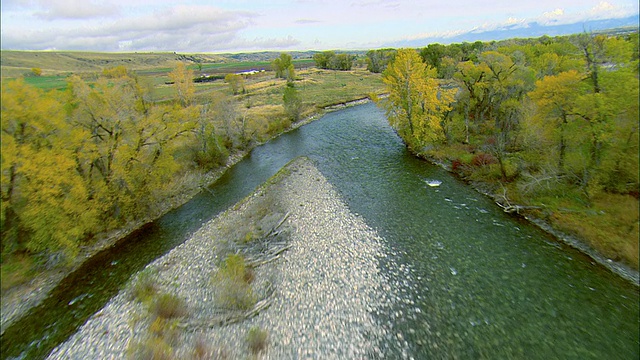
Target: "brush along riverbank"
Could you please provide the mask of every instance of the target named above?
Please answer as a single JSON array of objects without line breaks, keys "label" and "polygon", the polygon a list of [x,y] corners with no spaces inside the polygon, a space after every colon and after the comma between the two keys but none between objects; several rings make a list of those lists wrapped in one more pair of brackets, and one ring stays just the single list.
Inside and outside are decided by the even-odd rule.
[{"label": "brush along riverbank", "polygon": [[[261,144],[257,142],[252,144],[249,148],[237,152],[229,157],[225,166],[209,172],[190,172],[183,175],[169,195],[168,199],[162,199],[157,202],[158,206],[143,219],[138,219],[119,229],[95,236],[97,240],[82,248],[79,255],[73,260],[72,264],[59,264],[53,267],[25,270],[5,271],[4,266],[2,280],[3,284],[0,329],[0,333],[24,315],[30,309],[41,303],[62,279],[77,269],[85,262],[101,251],[109,248],[135,230],[187,202],[199,192],[214,182],[229,168],[241,160],[250,152],[252,148]],[[345,107],[354,106],[370,100],[366,96],[361,96],[351,101],[335,99],[334,106],[323,109],[317,109],[306,118],[292,124],[284,132],[292,130],[320,118],[326,112]],[[5,281],[10,284],[15,276],[25,277],[19,285],[5,287]],[[30,264],[33,260],[26,259],[28,269],[35,265]]]},{"label": "brush along riverbank", "polygon": [[[205,225],[187,241],[151,264],[134,278],[128,286],[82,326],[78,332],[52,352],[49,358],[109,358],[138,357],[150,354],[171,358],[206,356],[240,358],[259,353],[265,358],[361,358],[384,357],[391,339],[396,339],[389,324],[380,320],[400,297],[393,291],[398,287],[388,274],[397,274],[395,270],[382,272],[379,263],[387,254],[382,239],[358,216],[350,212],[335,190],[308,159],[300,158],[293,161],[253,194]],[[166,298],[174,298],[175,307],[166,305]],[[399,336],[397,347],[404,346]]]}]

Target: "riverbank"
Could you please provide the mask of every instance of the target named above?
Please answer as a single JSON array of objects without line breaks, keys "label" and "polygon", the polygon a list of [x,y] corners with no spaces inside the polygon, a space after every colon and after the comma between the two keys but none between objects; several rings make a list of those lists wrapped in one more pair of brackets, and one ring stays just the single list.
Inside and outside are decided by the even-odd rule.
[{"label": "riverbank", "polygon": [[[28,282],[3,291],[0,309],[0,335],[8,327],[47,297],[52,289],[69,274],[76,270],[86,261],[98,253],[110,247],[137,229],[187,202],[198,193],[221,177],[225,171],[243,159],[254,147],[263,143],[257,143],[251,148],[231,155],[224,166],[207,173],[191,173],[184,175],[180,183],[181,185],[169,199],[158,203],[163,205],[157,208],[156,212],[143,219],[128,224],[124,227],[110,232],[98,235],[95,243],[90,246],[83,247],[73,263],[65,267],[58,267],[42,271]],[[322,117],[325,113],[370,102],[369,98],[359,98],[354,100],[341,102],[327,107],[291,125],[285,132],[291,131],[318,119]]]},{"label": "riverbank", "polygon": [[[171,293],[184,301],[187,315],[174,319],[171,336],[153,334],[151,329],[157,320],[144,303],[132,299],[131,292],[135,285],[135,281],[86,322],[78,332],[52,352],[50,359],[75,358],[121,358],[148,346],[159,354],[172,357],[188,357],[198,353],[207,356],[225,355],[229,358],[244,358],[258,352],[265,358],[360,358],[385,357],[382,340],[391,338],[391,330],[373,314],[384,314],[399,297],[390,290],[394,287],[378,266],[385,253],[381,238],[358,216],[351,213],[336,191],[308,159],[300,158],[293,161],[253,194],[206,224],[184,243],[149,265],[142,273],[149,277],[159,293]],[[220,309],[216,300],[219,295],[212,283],[212,276],[219,270],[224,251],[237,251],[248,230],[248,224],[262,224],[266,222],[278,229],[278,242],[286,242],[286,249],[277,260],[255,267],[252,284],[260,301],[268,299],[268,307],[239,322],[221,326],[211,321]],[[250,350],[252,329],[258,329],[267,335],[265,342],[259,349]],[[270,284],[272,295],[259,290]],[[284,219],[275,222],[267,219]]]},{"label": "riverbank", "polygon": [[418,157],[442,168],[468,184],[480,193],[490,198],[500,207],[507,212],[520,217],[556,238],[560,241],[576,249],[590,257],[595,262],[603,266],[636,286],[640,286],[640,272],[621,262],[608,258],[596,249],[589,245],[587,241],[576,236],[565,232],[559,229],[548,221],[538,216],[526,206],[508,203],[508,199],[503,195],[498,194],[496,188],[487,183],[476,181],[470,181],[453,170],[450,164],[434,157],[419,153]]}]

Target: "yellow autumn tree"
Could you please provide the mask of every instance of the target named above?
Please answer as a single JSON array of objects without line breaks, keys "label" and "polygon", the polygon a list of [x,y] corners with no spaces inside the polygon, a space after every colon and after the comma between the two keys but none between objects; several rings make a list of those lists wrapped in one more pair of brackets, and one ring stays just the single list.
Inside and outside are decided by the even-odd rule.
[{"label": "yellow autumn tree", "polygon": [[193,81],[194,75],[192,70],[188,69],[186,65],[182,62],[178,62],[175,69],[171,72],[168,75],[171,80],[174,84],[179,102],[184,108],[191,104],[193,97],[195,93],[195,87]]},{"label": "yellow autumn tree", "polygon": [[383,73],[383,78],[389,97],[384,104],[390,124],[403,139],[407,145],[415,151],[421,151],[445,140],[442,124],[444,113],[450,109],[450,104],[453,98],[453,91],[440,89],[436,80],[436,70],[426,66],[417,52],[413,49],[400,49],[394,60]]},{"label": "yellow autumn tree", "polygon": [[17,80],[3,84],[2,91],[2,222],[3,254],[25,250],[36,253],[63,254],[70,258],[75,254],[81,241],[96,229],[98,216],[90,200],[83,178],[78,172],[74,154],[77,148],[79,132],[66,122],[62,104],[49,93],[44,93]]}]

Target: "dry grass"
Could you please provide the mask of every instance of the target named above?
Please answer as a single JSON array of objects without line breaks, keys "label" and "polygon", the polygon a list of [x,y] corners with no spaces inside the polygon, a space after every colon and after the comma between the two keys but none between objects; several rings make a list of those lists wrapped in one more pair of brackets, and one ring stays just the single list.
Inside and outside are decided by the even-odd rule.
[{"label": "dry grass", "polygon": [[632,196],[611,194],[602,194],[594,200],[592,208],[572,211],[556,211],[552,217],[554,224],[564,230],[575,234],[579,237],[586,240],[589,244],[604,255],[614,260],[621,261],[636,269],[639,265],[639,219],[638,200]]},{"label": "dry grass", "polygon": [[169,319],[182,317],[187,314],[187,309],[186,305],[182,299],[177,296],[173,294],[162,294],[156,298],[153,309],[153,313],[157,316],[164,319]]},{"label": "dry grass", "polygon": [[238,310],[245,310],[250,308],[256,303],[257,299],[250,284],[253,279],[253,270],[246,266],[244,259],[241,255],[233,254],[229,254],[225,261],[214,275],[212,281],[216,289],[216,303],[220,308]]},{"label": "dry grass", "polygon": [[0,280],[2,292],[15,286],[21,285],[32,279],[32,273],[34,265],[34,261],[31,257],[18,255],[19,256],[13,256],[3,260],[3,262],[0,266]]},{"label": "dry grass", "polygon": [[249,331],[247,335],[247,344],[251,353],[256,354],[266,349],[268,345],[268,332],[257,327],[252,327]]}]

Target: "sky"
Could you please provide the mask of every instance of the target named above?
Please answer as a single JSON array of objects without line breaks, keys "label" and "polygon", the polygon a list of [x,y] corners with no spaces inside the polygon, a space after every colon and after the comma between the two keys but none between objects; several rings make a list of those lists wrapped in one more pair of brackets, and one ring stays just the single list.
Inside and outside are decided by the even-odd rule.
[{"label": "sky", "polygon": [[638,0],[542,0],[530,1],[508,0],[323,0],[209,0],[113,0],[109,1],[89,0],[1,0],[1,49],[6,50],[51,50],[123,51],[229,52],[272,50],[281,51],[343,49],[374,49],[401,42],[424,38],[446,38],[472,31],[488,31],[509,25],[523,26],[534,21],[541,25],[557,25],[593,20],[629,17],[639,14]]}]

